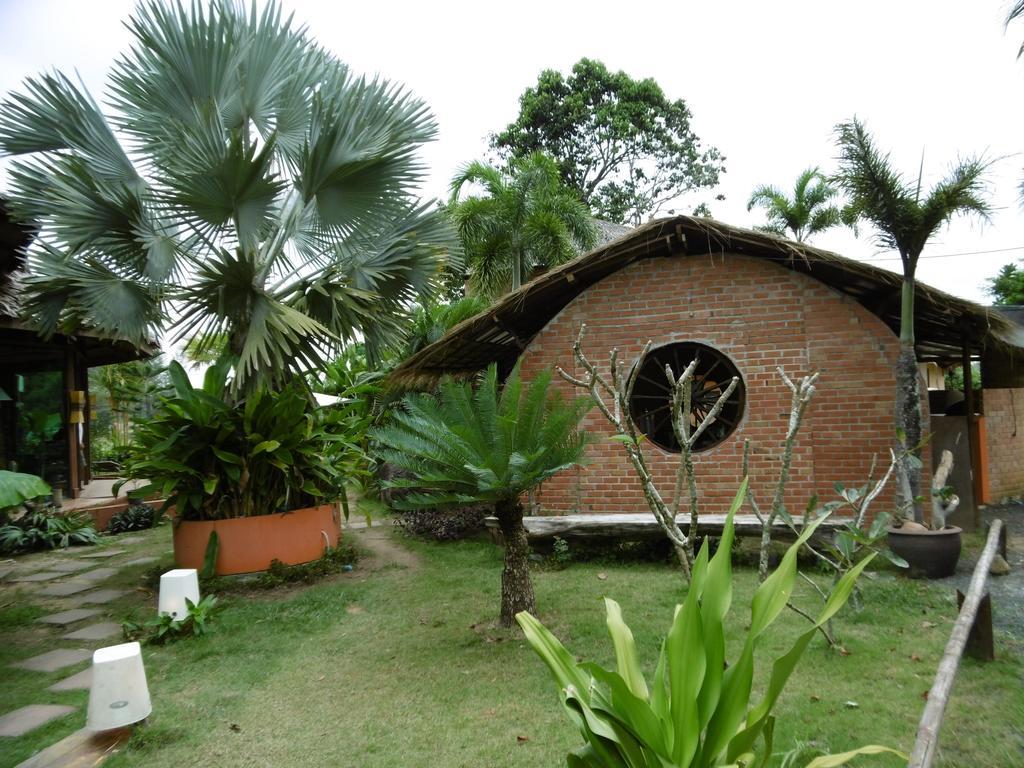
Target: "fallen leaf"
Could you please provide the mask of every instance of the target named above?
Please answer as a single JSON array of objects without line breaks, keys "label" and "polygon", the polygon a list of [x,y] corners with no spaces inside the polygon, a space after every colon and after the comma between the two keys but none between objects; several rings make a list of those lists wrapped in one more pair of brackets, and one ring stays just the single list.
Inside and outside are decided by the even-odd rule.
[{"label": "fallen leaf", "polygon": [[361,606],[353,604],[346,606],[346,612],[350,614],[359,614],[364,613],[364,608]]},{"label": "fallen leaf", "polygon": [[322,675],[317,678],[318,683],[320,681],[326,680],[325,679],[325,675]]},{"label": "fallen leaf", "polygon": [[933,628],[937,626],[935,623],[927,621],[923,621],[921,626],[925,629],[929,629]]},{"label": "fallen leaf", "polygon": [[607,574],[603,572],[597,574],[597,578],[600,580],[607,580]]},{"label": "fallen leaf", "polygon": [[809,698],[811,702],[818,702],[821,700],[821,696],[811,694]]},{"label": "fallen leaf", "polygon": [[849,709],[854,709],[859,708],[859,704],[857,702],[853,701],[846,701],[844,704],[845,707]]},{"label": "fallen leaf", "polygon": [[930,689],[921,693],[921,698],[926,701],[928,700]]},{"label": "fallen leaf", "polygon": [[838,650],[839,654],[844,657],[851,655],[851,652],[841,645]]},{"label": "fallen leaf", "polygon": [[522,735],[517,735],[516,739],[518,743],[523,743],[529,741],[529,737]]},{"label": "fallen leaf", "polygon": [[919,662],[922,660],[920,656],[916,653],[912,653],[910,657],[911,662],[912,661]]},{"label": "fallen leaf", "polygon": [[237,733],[241,732],[241,730],[240,726],[234,723],[232,723],[229,727],[230,730]]}]

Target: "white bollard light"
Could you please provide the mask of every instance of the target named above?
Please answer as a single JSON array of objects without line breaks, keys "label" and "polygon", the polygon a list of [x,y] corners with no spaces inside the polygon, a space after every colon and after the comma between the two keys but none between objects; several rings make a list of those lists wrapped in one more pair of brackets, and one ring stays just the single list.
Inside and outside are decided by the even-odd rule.
[{"label": "white bollard light", "polygon": [[175,569],[162,574],[160,581],[158,611],[160,615],[170,614],[176,619],[184,619],[187,615],[186,598],[194,604],[199,603],[200,597],[197,573],[196,569]]},{"label": "white bollard light", "polygon": [[92,676],[87,716],[87,729],[94,732],[123,727],[143,720],[151,714],[152,708],[139,642],[131,642],[98,649],[93,653]]}]

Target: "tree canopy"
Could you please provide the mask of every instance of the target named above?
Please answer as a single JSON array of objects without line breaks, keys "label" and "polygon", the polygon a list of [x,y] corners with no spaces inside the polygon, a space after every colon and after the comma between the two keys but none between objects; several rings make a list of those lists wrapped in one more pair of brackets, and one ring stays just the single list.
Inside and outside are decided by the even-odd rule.
[{"label": "tree canopy", "polygon": [[777,187],[766,185],[759,186],[753,192],[747,206],[748,212],[755,207],[764,208],[769,223],[759,229],[781,235],[790,234],[796,240],[801,242],[818,233],[841,224],[842,214],[839,207],[831,203],[839,193],[816,167],[803,171],[798,177],[791,197]]},{"label": "tree canopy", "polygon": [[[536,268],[550,268],[569,260],[596,243],[597,231],[588,208],[561,182],[556,164],[540,151],[521,158],[512,158],[504,170],[477,161],[462,168],[451,182],[450,213],[463,243],[470,273],[470,285],[474,291],[492,299],[521,286]],[[472,184],[481,187],[484,194],[459,197],[463,190]]]},{"label": "tree canopy", "polygon": [[542,72],[535,87],[528,88],[520,98],[520,114],[514,123],[491,137],[492,147],[505,157],[520,157],[543,150],[557,161],[563,179],[599,217],[618,223],[638,225],[684,193],[714,187],[724,169],[723,158],[715,147],[704,148],[690,125],[691,114],[683,99],[670,100],[652,78],[637,80],[622,71],[612,73],[602,62],[585,58],[575,64],[568,78],[553,69]]},{"label": "tree canopy", "polygon": [[362,337],[371,348],[400,337],[412,299],[433,293],[443,261],[459,251],[457,239],[439,210],[416,199],[414,191],[424,172],[415,151],[436,135],[436,125],[425,105],[394,84],[358,77],[283,15],[277,2],[247,12],[236,3],[184,4],[144,1],[127,24],[135,43],[113,66],[108,95],[109,117],[80,85],[59,72],[32,78],[0,105],[0,152],[17,158],[10,166],[11,207],[20,218],[37,222],[40,233],[30,251],[26,309],[46,335],[85,326],[139,343],[165,329],[199,354],[225,339],[235,363],[235,387],[279,380],[320,365],[348,341]]},{"label": "tree canopy", "polygon": [[993,297],[996,304],[1001,305],[1024,305],[1024,270],[1014,264],[1006,264],[1001,269],[997,276],[988,280],[987,292]]}]

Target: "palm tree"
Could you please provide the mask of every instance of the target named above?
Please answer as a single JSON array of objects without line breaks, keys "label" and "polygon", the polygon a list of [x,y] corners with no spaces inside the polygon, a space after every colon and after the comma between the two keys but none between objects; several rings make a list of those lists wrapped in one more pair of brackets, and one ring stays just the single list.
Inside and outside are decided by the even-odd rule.
[{"label": "palm tree", "polygon": [[[1013,4],[1008,11],[1003,26],[1008,27],[1010,23],[1019,18],[1024,17],[1024,0],[1015,0]],[[1024,44],[1018,49],[1018,59],[1024,54]]]},{"label": "palm tree", "polygon": [[[976,215],[987,221],[992,208],[984,198],[984,176],[989,164],[975,157],[961,161],[922,198],[920,174],[916,182],[909,183],[891,166],[888,154],[882,154],[861,122],[855,118],[836,127],[840,169],[834,181],[847,196],[852,217],[866,221],[874,226],[880,246],[899,251],[903,269],[900,333],[900,354],[896,364],[896,425],[902,441],[913,456],[919,457],[922,432],[919,376],[915,349],[914,306],[918,258],[928,241],[942,225],[958,214]],[[910,497],[902,500],[906,504],[919,495],[921,478],[907,457],[901,467],[908,484]],[[921,520],[921,507],[915,503],[915,519]]]},{"label": "palm tree", "polygon": [[829,203],[839,194],[817,167],[804,170],[796,181],[792,198],[787,197],[785,193],[773,186],[761,185],[753,191],[746,210],[751,211],[755,206],[765,208],[769,224],[758,228],[784,237],[789,231],[795,240],[801,242],[820,232],[843,223],[840,208]]},{"label": "palm tree", "polygon": [[[543,153],[536,152],[520,159],[511,160],[505,172],[483,162],[474,162],[462,168],[452,181],[449,209],[465,248],[471,273],[471,287],[491,299],[519,288],[535,268],[549,268],[569,260],[596,243],[598,234],[586,205],[580,201],[573,190],[562,184],[557,164]],[[466,184],[480,184],[486,194],[458,199]]]},{"label": "palm tree", "polygon": [[41,227],[31,253],[27,308],[45,335],[84,326],[138,343],[165,330],[200,354],[224,339],[235,364],[236,388],[276,382],[322,364],[348,341],[362,337],[372,349],[401,336],[409,302],[433,292],[443,260],[458,252],[457,238],[439,210],[416,200],[411,192],[424,175],[415,150],[436,135],[436,124],[424,104],[389,82],[356,77],[270,2],[261,12],[224,0],[186,5],[151,1],[142,3],[128,23],[135,44],[113,66],[108,97],[110,117],[84,89],[59,72],[32,78],[0,105],[0,152],[19,158],[10,165],[11,205],[20,217]]},{"label": "palm tree", "polygon": [[550,371],[538,376],[527,386],[521,382],[517,366],[499,390],[496,364],[490,365],[475,391],[472,382],[442,381],[439,394],[409,394],[389,425],[373,432],[382,445],[381,458],[410,474],[409,478],[389,481],[388,486],[408,491],[391,502],[399,508],[412,509],[481,503],[493,504],[505,542],[505,558],[502,578],[501,625],[510,628],[518,611],[537,612],[528,563],[529,550],[523,520],[521,496],[561,470],[580,464],[588,441],[578,425],[591,404],[584,398],[565,403],[556,392],[549,393]]}]

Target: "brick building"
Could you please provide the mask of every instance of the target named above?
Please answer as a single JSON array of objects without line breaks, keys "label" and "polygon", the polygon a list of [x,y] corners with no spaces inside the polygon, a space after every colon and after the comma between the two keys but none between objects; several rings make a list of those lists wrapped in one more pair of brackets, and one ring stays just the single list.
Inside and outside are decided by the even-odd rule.
[{"label": "brick building", "polygon": [[[867,478],[874,456],[884,468],[892,442],[901,281],[899,275],[767,234],[730,227],[708,219],[678,217],[652,222],[536,279],[405,362],[393,376],[405,385],[429,385],[443,374],[468,375],[495,361],[506,371],[519,359],[525,377],[556,365],[579,374],[570,348],[583,322],[588,326],[583,347],[592,361],[607,368],[609,351],[615,347],[628,368],[641,366],[631,406],[639,427],[648,435],[647,456],[661,488],[672,489],[676,464],[674,438],[665,418],[667,391],[662,371],[666,363],[678,370],[698,356],[696,399],[714,400],[733,374],[742,381],[695,458],[703,507],[708,512],[724,512],[741,478],[744,441],[751,447],[750,477],[755,492],[766,502],[774,485],[789,414],[790,394],[775,368],[782,366],[791,377],[820,371],[818,386],[795,449],[787,507],[801,511],[811,494],[832,500],[834,483],[859,484]],[[916,321],[919,361],[946,367],[980,359],[986,390],[981,398],[969,394],[961,416],[934,415],[935,446],[955,448],[967,488],[956,488],[966,502],[959,523],[972,524],[974,501],[1024,493],[1024,452],[1017,432],[1016,407],[1024,408],[1024,329],[1002,314],[920,285]],[[648,510],[621,444],[599,438],[612,430],[595,408],[584,426],[596,436],[586,467],[555,477],[541,489],[538,501],[545,512],[640,512]],[[892,505],[891,487],[876,508]],[[648,339],[654,344],[647,358],[639,359]]]}]

